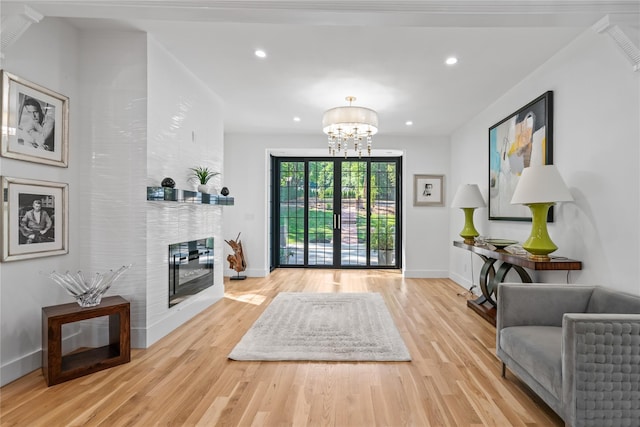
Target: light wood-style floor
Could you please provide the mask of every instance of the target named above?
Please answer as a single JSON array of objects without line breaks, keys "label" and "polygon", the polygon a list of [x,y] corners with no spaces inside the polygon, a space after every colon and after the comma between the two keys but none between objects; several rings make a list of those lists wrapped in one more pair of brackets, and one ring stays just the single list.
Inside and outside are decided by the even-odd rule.
[{"label": "light wood-style floor", "polygon": [[[397,271],[281,269],[267,277],[226,282],[226,297],[149,348],[133,351],[130,363],[47,388],[40,369],[0,389],[0,426],[74,426],[81,425],[122,426],[184,425],[221,426],[406,426],[563,426],[562,421],[509,371],[506,379],[500,378],[500,364],[495,355],[495,329],[467,307],[463,289],[448,279],[404,279]],[[412,361],[392,363],[244,362],[227,360],[227,355],[279,291],[330,292],[381,292],[412,357]]]}]

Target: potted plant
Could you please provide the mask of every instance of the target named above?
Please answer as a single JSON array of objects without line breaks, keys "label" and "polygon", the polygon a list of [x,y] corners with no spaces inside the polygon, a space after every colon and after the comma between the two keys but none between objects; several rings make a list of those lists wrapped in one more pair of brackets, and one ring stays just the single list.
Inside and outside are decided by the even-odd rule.
[{"label": "potted plant", "polygon": [[395,243],[395,225],[387,222],[385,223],[379,223],[379,229],[373,229],[371,235],[371,247],[378,251],[378,265],[389,265],[393,264],[393,258]]},{"label": "potted plant", "polygon": [[211,178],[220,174],[217,172],[215,172],[208,168],[209,167],[197,166],[199,167],[189,168],[192,172],[189,179],[190,181],[194,181],[198,183],[198,191],[204,193],[208,193],[208,183]]}]

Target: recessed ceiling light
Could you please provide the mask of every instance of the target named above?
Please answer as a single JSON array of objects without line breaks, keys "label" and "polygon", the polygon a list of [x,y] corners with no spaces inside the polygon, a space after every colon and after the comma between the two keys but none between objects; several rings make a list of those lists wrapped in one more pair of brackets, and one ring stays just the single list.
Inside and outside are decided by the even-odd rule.
[{"label": "recessed ceiling light", "polygon": [[293,121],[296,122],[300,122],[301,120],[301,118],[296,116],[297,117],[293,117]]},{"label": "recessed ceiling light", "polygon": [[450,57],[446,59],[445,63],[448,65],[453,65],[457,63],[458,61],[459,60],[455,57]]},{"label": "recessed ceiling light", "polygon": [[263,50],[257,49],[259,50],[255,50],[254,55],[260,58],[266,58],[267,55],[265,51]]},{"label": "recessed ceiling light", "polygon": [[409,120],[405,122],[405,125],[410,126],[414,125],[413,124],[413,121]]}]

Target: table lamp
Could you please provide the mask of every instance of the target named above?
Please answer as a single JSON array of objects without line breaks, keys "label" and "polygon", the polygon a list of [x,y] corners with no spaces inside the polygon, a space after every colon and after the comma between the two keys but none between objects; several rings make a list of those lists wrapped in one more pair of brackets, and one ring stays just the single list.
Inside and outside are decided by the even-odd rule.
[{"label": "table lamp", "polygon": [[535,260],[546,261],[550,259],[549,254],[557,250],[557,246],[552,241],[547,230],[547,217],[549,208],[557,202],[568,201],[574,201],[565,183],[554,164],[528,167],[524,169],[512,197],[511,204],[522,204],[528,206],[532,215],[532,225],[530,237],[521,246],[529,253],[529,257]]},{"label": "table lamp", "polygon": [[461,184],[458,188],[451,205],[453,207],[461,208],[464,212],[465,216],[465,224],[463,229],[460,233],[460,235],[464,240],[465,244],[473,245],[475,243],[474,238],[480,235],[474,226],[473,221],[474,210],[479,207],[485,207],[486,205],[477,184]]}]

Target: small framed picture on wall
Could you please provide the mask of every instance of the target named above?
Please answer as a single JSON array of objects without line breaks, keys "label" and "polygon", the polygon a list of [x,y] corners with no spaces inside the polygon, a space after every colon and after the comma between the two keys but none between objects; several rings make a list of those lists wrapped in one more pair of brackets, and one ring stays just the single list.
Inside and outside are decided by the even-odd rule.
[{"label": "small framed picture on wall", "polygon": [[64,254],[68,253],[68,184],[17,178],[3,176],[1,180],[3,189],[1,198],[2,207],[2,233],[3,247],[1,260],[5,262]]},{"label": "small framed picture on wall", "polygon": [[1,155],[4,157],[61,167],[68,167],[68,134],[69,98],[37,84],[27,81],[3,70],[0,71],[2,80],[2,116]]},{"label": "small framed picture on wall", "polygon": [[413,206],[444,206],[444,175],[414,175],[414,195]]}]

